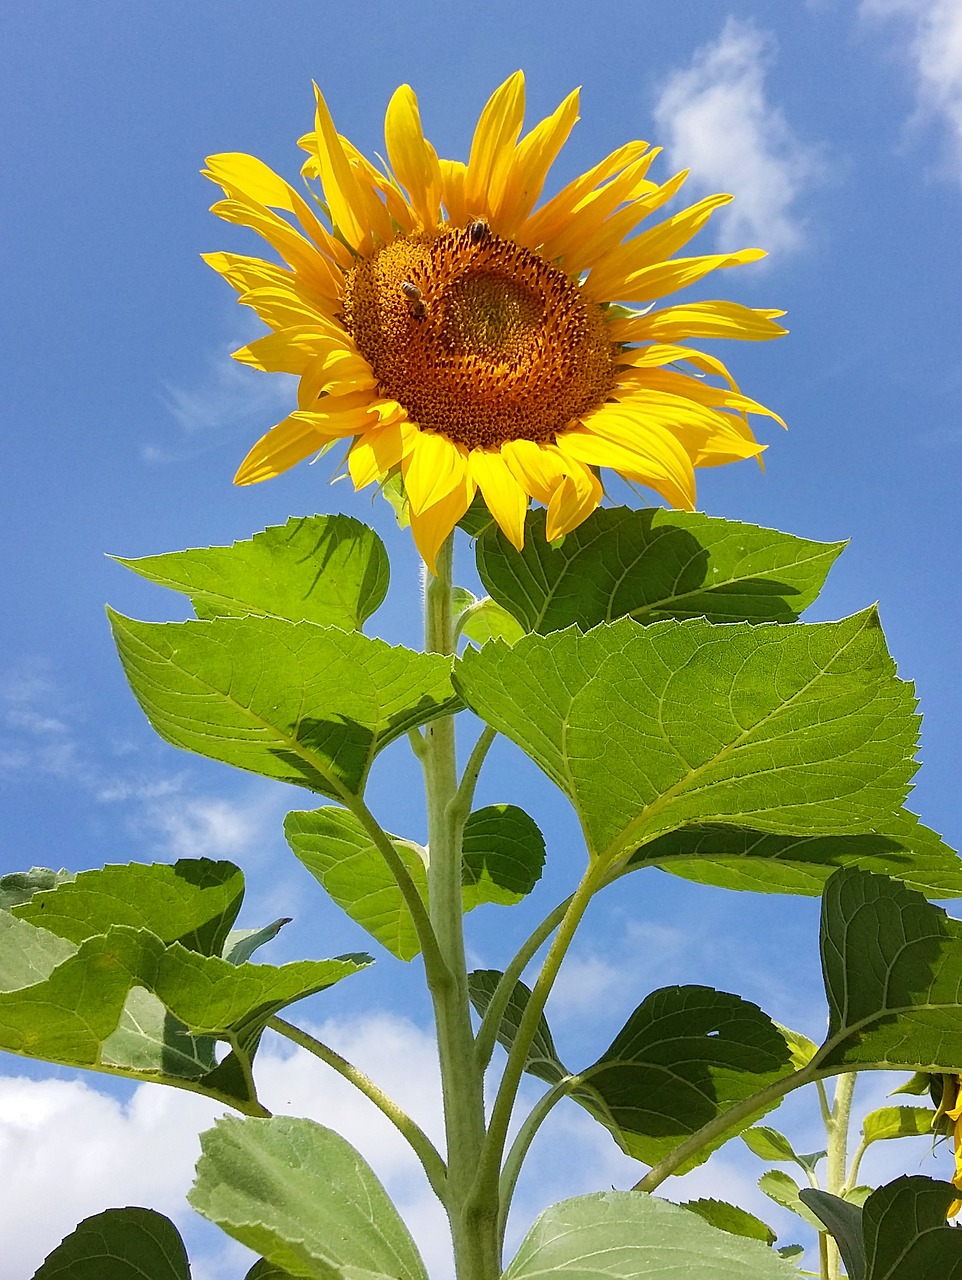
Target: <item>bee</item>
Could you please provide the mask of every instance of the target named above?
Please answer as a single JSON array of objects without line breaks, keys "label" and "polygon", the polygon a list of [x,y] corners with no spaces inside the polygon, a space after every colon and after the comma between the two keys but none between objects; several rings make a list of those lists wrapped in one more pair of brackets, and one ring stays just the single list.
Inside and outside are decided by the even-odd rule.
[{"label": "bee", "polygon": [[408,306],[409,313],[413,318],[420,319],[426,315],[426,309],[423,299],[422,291],[413,283],[409,281],[403,281],[400,287]]},{"label": "bee", "polygon": [[466,229],[469,239],[473,245],[480,245],[490,234],[490,229],[487,221],[483,218],[477,218],[467,225]]}]

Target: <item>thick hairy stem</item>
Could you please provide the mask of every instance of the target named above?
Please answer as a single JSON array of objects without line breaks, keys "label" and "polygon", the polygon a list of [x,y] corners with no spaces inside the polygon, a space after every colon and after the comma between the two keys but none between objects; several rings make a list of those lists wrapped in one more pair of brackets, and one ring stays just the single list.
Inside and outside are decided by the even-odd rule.
[{"label": "thick hairy stem", "polygon": [[[425,966],[437,1031],[447,1149],[447,1181],[444,1201],[452,1228],[457,1280],[495,1280],[500,1273],[496,1186],[489,1196],[476,1195],[475,1176],[484,1138],[483,1073],[478,1069],[471,1021],[462,925],[462,859],[461,838],[465,815],[459,812],[454,718],[446,717],[426,726],[421,759],[424,772],[427,806],[429,859],[428,878],[430,921],[442,964]],[[451,654],[455,653],[452,601],[453,534],[438,553],[436,575],[428,576],[425,589],[425,647],[428,652]]]},{"label": "thick hairy stem", "polygon": [[[846,1072],[838,1076],[830,1119],[827,1128],[826,1191],[837,1196],[843,1195],[847,1185],[847,1162],[848,1140],[853,1098],[857,1076],[856,1072]],[[841,1261],[837,1245],[830,1239],[825,1250],[826,1272],[825,1280],[838,1280],[841,1273]]]},{"label": "thick hairy stem", "polygon": [[296,1026],[278,1017],[273,1017],[267,1023],[268,1027],[309,1052],[350,1082],[380,1110],[408,1142],[421,1162],[432,1188],[442,1201],[446,1193],[446,1168],[442,1157],[422,1129],[386,1094],[364,1073],[330,1047]]}]

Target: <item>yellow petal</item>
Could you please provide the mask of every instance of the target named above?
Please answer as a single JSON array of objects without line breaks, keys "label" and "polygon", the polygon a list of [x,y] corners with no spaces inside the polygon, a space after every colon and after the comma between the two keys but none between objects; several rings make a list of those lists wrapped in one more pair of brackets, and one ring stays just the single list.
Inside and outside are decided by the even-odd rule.
[{"label": "yellow petal", "polygon": [[603,487],[593,472],[568,460],[569,472],[555,490],[548,504],[545,533],[546,538],[549,542],[570,532],[584,521],[597,507],[603,495]]},{"label": "yellow petal", "polygon": [[523,123],[524,107],[524,74],[518,71],[508,78],[492,95],[482,112],[473,139],[466,178],[465,193],[469,216],[490,214],[501,193],[502,176],[511,158]]},{"label": "yellow petal", "polygon": [[613,321],[609,331],[613,341],[634,342],[654,341],[669,342],[690,338],[723,338],[753,340],[766,340],[785,335],[787,331],[775,321],[785,313],[781,311],[749,308],[740,304],[719,300],[675,305],[640,316]]},{"label": "yellow petal", "polygon": [[638,141],[620,147],[583,175],[568,184],[530,217],[517,236],[519,241],[532,249],[550,243],[570,221],[588,195],[616,174],[639,159],[649,146],[646,142]]},{"label": "yellow petal", "polygon": [[386,426],[380,425],[365,432],[356,439],[348,456],[348,466],[355,489],[359,490],[373,481],[380,478],[400,463],[413,446],[417,428],[405,420]]},{"label": "yellow petal", "polygon": [[409,85],[402,85],[395,92],[390,101],[385,118],[385,139],[389,162],[398,180],[407,191],[412,205],[424,228],[434,228],[439,221],[441,190],[441,174],[437,156],[432,146],[424,138],[416,95]]},{"label": "yellow petal", "polygon": [[652,428],[634,416],[617,413],[617,406],[608,406],[591,416],[589,425],[580,425],[559,435],[556,443],[562,455],[595,466],[607,466],[627,477],[653,488],[675,506],[693,510],[695,493],[693,465],[687,452],[671,433],[659,427]]},{"label": "yellow petal", "polygon": [[471,477],[480,489],[486,505],[507,538],[518,551],[522,550],[524,543],[524,523],[528,502],[528,496],[497,451],[472,450],[468,456]]},{"label": "yellow petal", "polygon": [[332,301],[339,298],[342,280],[341,274],[332,262],[281,217],[241,196],[215,203],[211,211],[226,221],[252,229],[268,241],[297,273]]},{"label": "yellow petal", "polygon": [[650,301],[669,295],[698,281],[714,270],[754,262],[766,256],[765,250],[747,249],[731,254],[720,254],[678,259],[644,268],[622,279],[607,278],[604,271],[597,281],[593,270],[588,278],[587,287],[593,296],[603,296],[611,300],[638,302]]},{"label": "yellow petal", "polygon": [[470,506],[476,490],[474,484],[466,470],[462,481],[444,498],[420,514],[411,509],[410,515],[412,532],[419,553],[432,573],[436,573],[436,557],[443,543]]},{"label": "yellow petal", "polygon": [[497,225],[500,234],[512,237],[530,213],[542,191],[549,169],[568,137],[578,118],[579,93],[575,89],[559,106],[553,114],[542,121],[522,139],[512,157],[500,191],[492,205],[491,214]]},{"label": "yellow petal", "polygon": [[414,447],[405,460],[403,472],[404,483],[410,503],[412,515],[419,515],[446,497],[463,482],[467,472],[465,451],[440,433],[419,431]]},{"label": "yellow petal", "polygon": [[316,103],[315,143],[319,174],[333,222],[337,230],[354,249],[363,254],[370,252],[372,232],[385,242],[391,238],[390,221],[386,208],[376,196],[358,180],[346,154],[320,90],[315,85]]},{"label": "yellow petal", "polygon": [[564,478],[566,471],[558,454],[549,447],[521,439],[505,443],[501,449],[502,457],[514,476],[525,491],[544,505],[549,502],[554,491]]},{"label": "yellow petal", "polygon": [[235,485],[248,485],[275,477],[322,448],[326,442],[310,423],[292,416],[279,423],[264,435],[247,454],[234,478]]},{"label": "yellow petal", "polygon": [[471,219],[472,215],[468,211],[465,193],[465,186],[467,174],[467,166],[460,162],[441,159],[439,163],[442,182],[442,202],[451,223],[456,226],[465,226]]}]

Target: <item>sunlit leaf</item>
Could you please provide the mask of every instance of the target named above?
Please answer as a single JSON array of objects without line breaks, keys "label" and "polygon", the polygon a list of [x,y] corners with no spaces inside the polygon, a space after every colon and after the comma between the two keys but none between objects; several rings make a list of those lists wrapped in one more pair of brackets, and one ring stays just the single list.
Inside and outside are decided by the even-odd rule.
[{"label": "sunlit leaf", "polygon": [[339,1135],[307,1119],[280,1116],[259,1120],[222,1119],[201,1137],[202,1154],[189,1200],[195,1209],[235,1239],[261,1254],[271,1266],[289,1271],[294,1276],[322,1280],[351,1280],[361,1271],[398,1280],[427,1280],[423,1264],[408,1231],[375,1175],[357,1151]]},{"label": "sunlit leaf", "polygon": [[867,1114],[863,1120],[862,1131],[867,1143],[904,1137],[917,1136],[932,1136],[932,1122],[935,1114],[930,1108],[910,1107],[883,1107]]},{"label": "sunlit leaf", "polygon": [[383,601],[389,583],[389,563],[385,548],[375,531],[344,514],[293,517],[283,526],[274,526],[230,546],[199,548],[136,559],[117,558],[119,562],[151,581],[188,595],[199,617],[270,615],[293,621],[305,620],[349,630],[359,629]]},{"label": "sunlit leaf", "polygon": [[533,510],[527,518],[524,549],[519,554],[490,520],[478,538],[476,550],[479,573],[487,591],[529,631],[548,633],[575,624],[583,630],[628,615],[642,622],[703,617],[716,622],[792,622],[814,600],[844,543],[817,543],[772,530],[693,513],[655,509],[600,508],[557,546],[545,541],[545,512]]},{"label": "sunlit leaf", "polygon": [[406,731],[458,708],[450,681],[450,660],[438,654],[418,653],[352,632],[269,617],[222,618],[176,624],[140,623],[110,612],[111,622],[126,674],[152,726],[167,742],[234,766],[338,798],[361,792],[376,753]]},{"label": "sunlit leaf", "polygon": [[0,910],[9,910],[18,905],[29,900],[35,892],[54,888],[58,885],[74,878],[74,874],[64,869],[57,871],[46,868],[33,867],[29,871],[9,873],[0,877]]},{"label": "sunlit leaf", "polygon": [[683,1202],[683,1207],[696,1214],[711,1225],[732,1234],[761,1241],[770,1246],[774,1244],[777,1237],[775,1232],[766,1224],[754,1215],[737,1206],[712,1199],[699,1199],[694,1201]]},{"label": "sunlit leaf", "polygon": [[910,687],[897,680],[874,610],[834,623],[789,626],[713,625],[701,620],[642,625],[627,619],[582,634],[574,628],[547,636],[527,636],[512,647],[496,641],[465,653],[455,673],[455,683],[473,710],[526,751],[568,796],[579,814],[591,854],[613,862],[667,831],[695,823],[729,823],[789,835],[856,834],[872,830],[901,807],[912,774],[918,724]]}]

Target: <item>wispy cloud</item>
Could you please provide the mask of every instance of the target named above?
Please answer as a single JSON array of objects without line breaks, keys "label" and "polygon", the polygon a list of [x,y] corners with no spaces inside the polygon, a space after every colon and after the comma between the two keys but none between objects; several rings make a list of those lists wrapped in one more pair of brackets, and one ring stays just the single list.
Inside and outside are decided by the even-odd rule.
[{"label": "wispy cloud", "polygon": [[919,114],[914,123],[923,117],[937,117],[947,126],[951,142],[953,173],[958,177],[962,172],[962,42],[962,8],[957,0],[861,0],[860,15],[869,20],[898,19],[903,30],[908,25],[909,41],[900,40],[900,47],[907,55],[915,75]]},{"label": "wispy cloud", "polygon": [[722,249],[758,245],[772,252],[787,253],[803,247],[806,222],[798,207],[801,195],[811,188],[820,168],[816,149],[798,139],[780,108],[771,101],[767,81],[778,53],[774,38],[751,23],[729,18],[717,40],[698,49],[688,67],[673,72],[662,87],[653,111],[672,165],[692,168],[691,183],[700,191],[732,192],[736,200],[713,218]]}]

